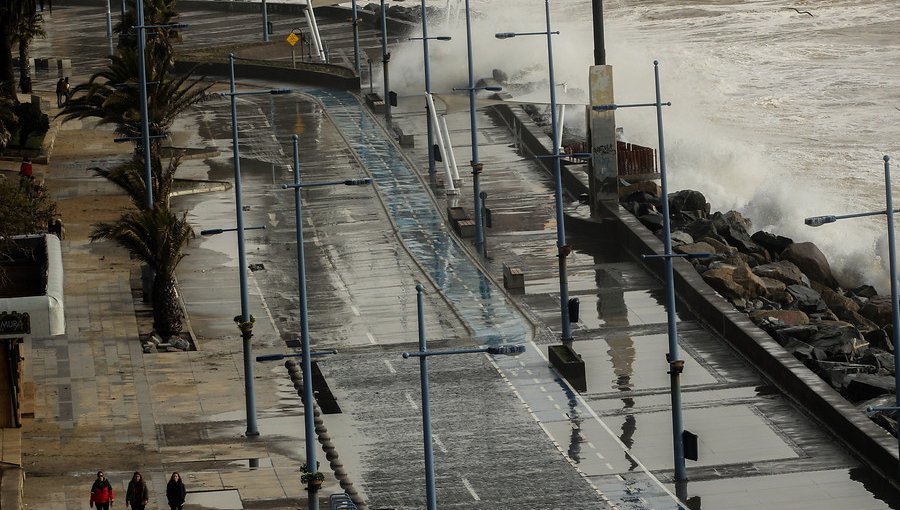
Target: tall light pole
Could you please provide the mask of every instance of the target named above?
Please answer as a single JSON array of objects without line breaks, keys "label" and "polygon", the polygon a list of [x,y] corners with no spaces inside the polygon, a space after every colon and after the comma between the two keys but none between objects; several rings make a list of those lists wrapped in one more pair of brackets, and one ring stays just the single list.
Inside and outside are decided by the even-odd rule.
[{"label": "tall light pole", "polygon": [[561,340],[564,345],[570,346],[573,342],[572,330],[569,315],[569,296],[567,278],[567,257],[571,252],[571,248],[566,242],[560,156],[556,96],[556,83],[554,74],[552,36],[560,32],[551,30],[550,9],[549,0],[545,0],[545,8],[546,30],[541,32],[532,32],[520,33],[508,32],[498,33],[494,36],[499,39],[505,39],[523,35],[545,35],[547,40],[550,99],[552,155],[555,183],[555,191],[557,243],[559,266],[560,310],[562,331]]},{"label": "tall light pole", "polygon": [[106,26],[107,38],[111,38],[112,36],[111,6],[110,0],[106,0]]},{"label": "tall light pole", "polygon": [[359,34],[357,4],[357,0],[351,0],[351,19],[353,30],[354,52],[354,68],[358,77],[361,76],[360,59]]},{"label": "tall light pole", "polygon": [[266,0],[261,0],[261,4],[263,27],[263,42],[269,42],[268,21]]},{"label": "tall light pole", "polygon": [[391,121],[390,87],[389,74],[389,66],[390,54],[387,50],[387,18],[386,13],[385,0],[380,0],[381,10],[380,8],[382,29],[382,58],[383,68],[384,90],[384,101],[385,123],[387,128],[390,129]]},{"label": "tall light pole", "polygon": [[[899,210],[893,207],[890,171],[890,155],[883,156],[884,166],[885,196],[886,209],[882,211],[867,212],[842,215],[830,215],[805,218],[806,225],[817,227],[827,223],[831,223],[844,219],[886,214],[889,255],[889,266],[892,312],[892,344],[894,353],[900,353],[900,301],[900,292],[898,292],[898,279],[895,237],[894,216]],[[900,356],[895,355],[894,359],[895,369],[895,407],[868,407],[867,411],[885,411],[900,412]],[[898,435],[898,448],[900,448],[900,435]]]},{"label": "tall light pole", "polygon": [[632,107],[655,107],[657,116],[658,143],[661,189],[661,213],[663,217],[663,235],[664,253],[660,255],[646,255],[641,258],[663,258],[666,290],[667,328],[668,338],[668,351],[666,358],[669,366],[670,384],[670,393],[672,412],[672,432],[675,481],[678,486],[687,480],[685,464],[684,433],[680,379],[685,363],[680,357],[678,339],[673,263],[673,258],[707,258],[714,255],[706,253],[678,254],[672,252],[671,227],[667,186],[667,177],[662,110],[662,106],[671,106],[670,102],[662,103],[661,97],[658,61],[654,61],[654,69],[656,101],[652,103],[594,105],[593,110],[606,111]]},{"label": "tall light pole", "polygon": [[422,37],[409,37],[410,40],[422,39],[423,43],[424,67],[424,82],[426,97],[425,105],[426,113],[426,120],[428,163],[428,168],[429,176],[434,176],[435,172],[434,134],[433,131],[435,126],[432,120],[433,113],[427,96],[431,94],[429,39],[445,41],[451,40],[451,37],[447,36],[428,37],[425,0],[421,0],[422,26]]},{"label": "tall light pole", "polygon": [[469,0],[465,0],[466,35],[467,42],[468,91],[469,95],[470,115],[471,161],[473,184],[473,211],[475,218],[475,244],[476,250],[481,256],[486,257],[486,251],[484,231],[484,220],[482,210],[482,203],[480,187],[480,174],[484,168],[479,159],[476,108],[476,92],[474,76],[473,49],[471,23],[470,4]]},{"label": "tall light pole", "polygon": [[234,63],[234,54],[229,54],[229,70],[231,110],[233,153],[234,183],[237,234],[241,313],[238,324],[242,336],[243,346],[243,362],[245,374],[245,400],[247,419],[247,436],[255,436],[259,435],[257,423],[252,358],[252,329],[254,320],[249,311],[248,270],[246,259],[244,230],[241,176],[240,167],[239,134],[236,103],[238,95],[267,94],[287,94],[291,90],[281,89],[258,91],[237,92],[235,84]]},{"label": "tall light pole", "polygon": [[[296,134],[292,136],[294,173],[293,185],[283,184],[283,189],[292,188],[294,192],[295,204],[295,222],[297,253],[297,266],[300,308],[302,368],[306,461],[309,470],[314,473],[317,471],[316,448],[316,437],[314,419],[314,398],[312,378],[310,335],[309,331],[306,280],[301,188],[340,185],[369,185],[373,181],[368,178],[301,184],[299,150],[299,138]],[[311,484],[308,488],[308,509],[313,510],[318,510],[319,504],[316,493]]]},{"label": "tall light pole", "polygon": [[687,480],[684,454],[682,405],[680,385],[680,376],[684,367],[684,361],[680,359],[677,330],[677,320],[675,308],[675,299],[671,226],[667,186],[666,162],[662,118],[662,108],[658,62],[654,60],[656,104],[661,188],[661,204],[663,219],[663,233],[667,307],[668,341],[668,350],[667,360],[669,364],[671,404],[672,410],[673,446],[675,481],[680,482]]},{"label": "tall light pole", "polygon": [[[422,38],[423,43],[425,92],[431,94],[429,49],[427,25],[427,13],[425,4],[425,0],[421,0]],[[435,155],[433,149],[433,125],[429,103],[426,99],[425,105],[426,111],[427,142],[428,160],[428,170],[429,176],[434,176],[435,172]]]},{"label": "tall light pole", "polygon": [[146,43],[145,38],[144,13],[143,0],[136,0],[137,14],[138,14],[137,39],[138,64],[140,104],[142,128],[144,160],[144,171],[146,206],[149,210],[153,210],[153,187],[149,133],[147,83],[145,57],[145,49]]},{"label": "tall light pole", "polygon": [[426,475],[426,510],[437,510],[433,440],[430,406],[430,398],[428,376],[428,356],[479,353],[499,354],[513,356],[519,355],[525,351],[525,345],[505,345],[466,349],[459,349],[435,351],[428,351],[426,343],[424,317],[424,288],[421,284],[417,284],[418,346],[420,352],[406,352],[402,353],[402,358],[419,357],[423,432],[423,440]]}]

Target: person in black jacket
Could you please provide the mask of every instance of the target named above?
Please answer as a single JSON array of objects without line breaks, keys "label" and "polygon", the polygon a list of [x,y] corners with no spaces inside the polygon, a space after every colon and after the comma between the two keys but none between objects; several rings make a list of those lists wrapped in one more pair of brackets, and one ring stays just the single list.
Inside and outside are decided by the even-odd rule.
[{"label": "person in black jacket", "polygon": [[166,492],[168,504],[171,510],[183,510],[183,506],[186,498],[186,489],[179,473],[177,472],[173,472],[168,483]]},{"label": "person in black jacket", "polygon": [[145,506],[148,502],[149,498],[149,492],[140,472],[135,472],[132,479],[128,484],[126,496],[126,507],[131,506],[133,510],[144,510]]}]

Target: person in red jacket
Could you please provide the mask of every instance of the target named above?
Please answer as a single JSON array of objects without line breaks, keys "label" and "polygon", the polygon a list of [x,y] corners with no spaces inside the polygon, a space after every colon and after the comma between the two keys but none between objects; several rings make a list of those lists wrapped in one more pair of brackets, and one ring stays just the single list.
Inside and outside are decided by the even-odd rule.
[{"label": "person in red jacket", "polygon": [[108,480],[105,477],[104,473],[101,471],[97,473],[97,478],[92,485],[90,495],[90,505],[92,508],[96,505],[96,510],[108,510],[115,500],[112,486]]}]

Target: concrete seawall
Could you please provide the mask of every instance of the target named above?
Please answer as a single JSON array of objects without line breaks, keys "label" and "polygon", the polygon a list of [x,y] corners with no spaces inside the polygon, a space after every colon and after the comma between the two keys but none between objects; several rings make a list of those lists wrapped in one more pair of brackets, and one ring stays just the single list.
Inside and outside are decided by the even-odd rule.
[{"label": "concrete seawall", "polygon": [[[726,341],[761,372],[768,380],[838,438],[861,459],[894,485],[900,487],[896,474],[900,465],[896,439],[857,410],[853,405],[783,348],[769,335],[712,289],[688,262],[678,259],[674,263],[675,288],[679,306],[686,306],[700,321]],[[605,234],[660,279],[664,280],[664,263],[659,259],[642,260],[641,255],[658,254],[664,251],[663,243],[629,212],[616,204],[602,212],[600,221],[588,217],[566,216],[566,228],[585,232]],[[516,105],[497,105],[492,107],[494,113],[511,127],[526,150],[535,155],[549,155],[550,139],[530,122],[526,114]],[[573,197],[589,192],[585,182],[563,165],[562,178],[567,194]],[[552,160],[543,157],[540,161],[552,173]]]}]

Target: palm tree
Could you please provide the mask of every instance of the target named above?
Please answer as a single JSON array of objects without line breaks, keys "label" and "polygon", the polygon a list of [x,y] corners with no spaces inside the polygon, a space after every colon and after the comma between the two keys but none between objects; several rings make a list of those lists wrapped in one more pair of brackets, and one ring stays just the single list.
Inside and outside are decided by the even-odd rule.
[{"label": "palm tree", "polygon": [[[86,83],[77,85],[73,90],[71,99],[64,105],[60,114],[64,120],[95,118],[106,124],[116,124],[117,133],[126,137],[139,137],[142,132],[138,75],[138,59],[133,52],[120,52],[113,57],[107,68],[92,75]],[[173,65],[170,59],[148,59],[149,70],[147,82],[156,82],[147,86],[149,128],[150,136],[168,135],[175,119],[188,109],[210,97],[207,92],[213,83],[203,83],[204,77],[193,77],[192,71],[180,76],[173,76]],[[141,155],[143,149],[138,141],[135,152],[136,158]],[[151,142],[157,145],[162,142]]]},{"label": "palm tree", "polygon": [[16,96],[14,72],[12,62],[12,46],[22,19],[35,11],[35,0],[3,0],[0,4],[0,96],[15,100]]},{"label": "palm tree", "polygon": [[155,273],[152,292],[154,330],[164,338],[168,338],[180,332],[183,326],[183,313],[178,301],[175,278],[175,269],[185,255],[183,249],[194,233],[186,219],[186,212],[179,217],[170,208],[157,206],[152,209],[132,209],[127,211],[114,223],[96,223],[90,237],[92,242],[105,239],[113,240],[123,247],[133,256],[150,267]]},{"label": "palm tree", "polygon": [[20,18],[14,37],[14,42],[18,43],[20,81],[19,86],[22,93],[32,93],[31,78],[30,49],[31,41],[37,37],[44,37],[46,33],[43,28],[43,16],[33,10],[34,0],[30,0],[33,9]]},{"label": "palm tree", "polygon": [[[144,180],[145,170],[143,161],[132,160],[119,165],[111,169],[96,167],[91,169],[95,174],[113,183],[128,194],[132,201],[134,206],[140,209],[146,205],[146,190]],[[174,186],[175,174],[180,164],[183,153],[178,153],[171,158],[165,169],[162,168],[162,163],[159,157],[155,156],[151,158],[152,174],[156,177],[153,181],[153,196],[164,206],[168,206],[168,199]]]},{"label": "palm tree", "polygon": [[[145,0],[144,5],[144,26],[161,26],[174,24],[178,15],[176,8],[176,0]],[[176,28],[155,28],[152,32],[148,32],[146,37],[148,52],[157,56],[171,58],[172,52],[172,42],[180,42],[180,35]],[[131,5],[122,19],[113,29],[123,36],[119,38],[119,51],[135,51],[137,46],[136,32],[132,27],[138,25],[135,2],[131,0]]]}]

